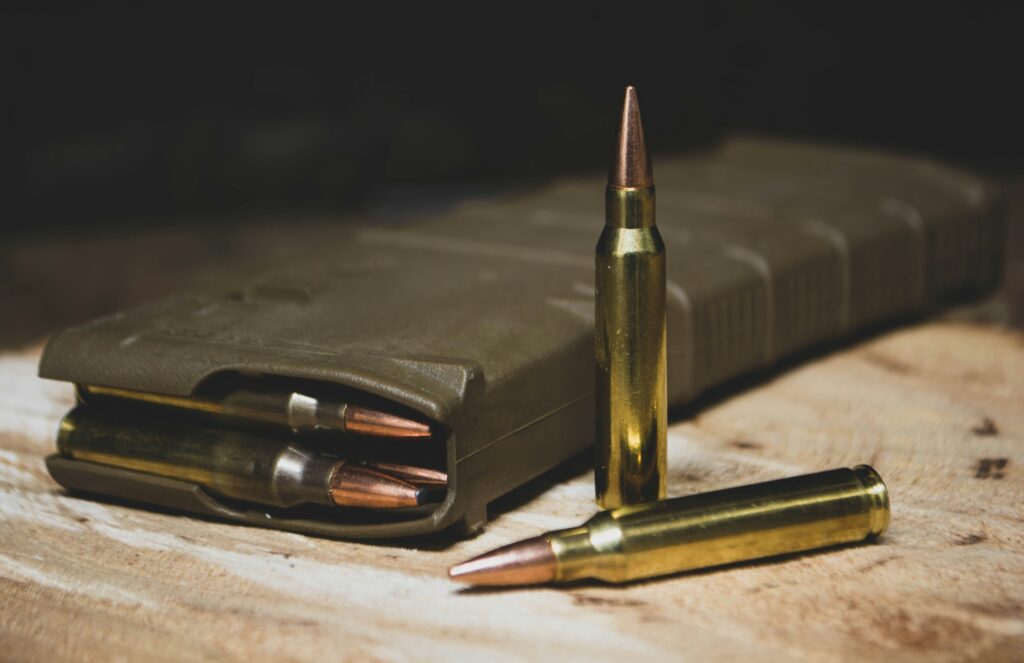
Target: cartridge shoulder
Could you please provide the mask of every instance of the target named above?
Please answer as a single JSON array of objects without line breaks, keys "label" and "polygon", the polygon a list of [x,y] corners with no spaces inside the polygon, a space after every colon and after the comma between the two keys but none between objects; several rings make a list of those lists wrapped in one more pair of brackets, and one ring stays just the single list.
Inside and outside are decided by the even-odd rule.
[{"label": "cartridge shoulder", "polygon": [[653,226],[644,228],[619,228],[606,225],[603,230],[597,244],[597,256],[664,256],[665,246],[657,227]]}]

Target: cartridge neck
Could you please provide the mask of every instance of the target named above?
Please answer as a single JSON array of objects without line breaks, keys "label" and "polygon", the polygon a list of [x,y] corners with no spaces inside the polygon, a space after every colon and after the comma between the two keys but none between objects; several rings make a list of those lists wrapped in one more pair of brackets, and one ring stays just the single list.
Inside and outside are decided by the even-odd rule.
[{"label": "cartridge neck", "polygon": [[337,459],[313,453],[295,446],[288,446],[279,454],[273,467],[272,482],[272,490],[279,504],[286,507],[306,503],[333,505],[331,498],[331,480],[339,465]]},{"label": "cartridge neck", "polygon": [[556,559],[556,582],[563,582],[585,578],[596,578],[612,582],[621,582],[626,580],[626,567],[623,546],[623,533],[617,522],[606,512],[601,512],[582,526],[550,533],[546,535]]},{"label": "cartridge neck", "polygon": [[647,228],[655,226],[655,189],[653,185],[648,187],[623,188],[611,187],[606,187],[606,226],[616,228]]}]

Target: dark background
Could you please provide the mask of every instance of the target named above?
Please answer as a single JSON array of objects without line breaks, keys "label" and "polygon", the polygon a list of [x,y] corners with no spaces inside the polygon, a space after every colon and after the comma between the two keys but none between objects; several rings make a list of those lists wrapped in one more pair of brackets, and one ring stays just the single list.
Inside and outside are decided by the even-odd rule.
[{"label": "dark background", "polygon": [[158,226],[198,215],[235,222],[255,214],[318,210],[347,210],[411,191],[462,192],[538,181],[561,173],[602,171],[609,157],[624,84],[638,85],[649,142],[656,155],[704,146],[733,131],[788,135],[921,152],[999,175],[1024,166],[1020,88],[1022,4],[921,3],[916,6],[820,3],[788,4],[730,1],[678,5],[671,14],[657,14],[648,5],[497,5],[477,3],[360,6],[338,2],[330,12],[280,3],[270,12],[243,6],[183,10],[175,6],[4,10],[0,18],[6,118],[2,130],[7,232],[19,236]]},{"label": "dark background", "polygon": [[1024,5],[819,3],[726,2],[672,4],[673,13],[656,13],[654,5],[465,3],[434,5],[279,4],[269,10],[211,4],[203,8],[117,6],[0,10],[0,77],[5,115],[0,127],[3,214],[0,229],[0,348],[34,347],[55,330],[217,280],[225,274],[300,257],[351,229],[341,218],[396,222],[437,210],[460,198],[521,188],[561,175],[604,172],[612,152],[624,85],[638,86],[649,145],[657,157],[707,147],[731,132],[759,133],[918,152],[978,170],[1006,187],[1011,205],[1005,291],[982,317],[1024,327],[1024,112],[1020,97]]}]

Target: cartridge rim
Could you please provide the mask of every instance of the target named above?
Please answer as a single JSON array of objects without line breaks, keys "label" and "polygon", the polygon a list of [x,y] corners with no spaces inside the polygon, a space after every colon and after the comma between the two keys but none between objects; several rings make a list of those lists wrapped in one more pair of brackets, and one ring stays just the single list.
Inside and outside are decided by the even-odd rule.
[{"label": "cartridge rim", "polygon": [[863,464],[852,468],[862,484],[870,502],[869,537],[876,537],[882,534],[888,527],[891,515],[889,494],[886,485],[877,471],[869,465]]}]

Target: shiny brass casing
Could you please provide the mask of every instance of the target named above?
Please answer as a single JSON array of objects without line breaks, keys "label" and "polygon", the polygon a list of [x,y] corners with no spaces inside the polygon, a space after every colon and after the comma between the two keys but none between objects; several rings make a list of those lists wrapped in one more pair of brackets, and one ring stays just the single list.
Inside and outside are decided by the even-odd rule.
[{"label": "shiny brass casing", "polygon": [[655,224],[655,189],[651,186],[635,188],[606,188],[606,223],[596,247],[595,314],[596,390],[596,441],[595,480],[597,503],[605,509],[662,499],[665,495],[666,439],[667,432],[666,277],[664,244]]},{"label": "shiny brass casing", "polygon": [[60,424],[57,443],[59,452],[66,457],[200,484],[220,496],[283,508],[305,503],[331,504],[331,483],[338,461],[296,446],[240,432],[189,427],[186,435],[178,428],[153,422],[137,423],[126,418],[119,418],[115,424],[106,418],[87,415],[79,410],[68,414]]},{"label": "shiny brass casing", "polygon": [[316,424],[315,415],[317,402],[309,397],[289,392],[268,392],[264,393],[240,390],[228,394],[220,400],[206,400],[198,398],[149,393],[109,387],[80,384],[76,386],[81,401],[90,402],[94,397],[119,399],[206,413],[220,417],[228,417],[251,420],[259,423],[286,426],[297,432],[314,429]]},{"label": "shiny brass casing", "polygon": [[220,417],[284,427],[296,433],[322,430],[394,439],[415,439],[430,437],[430,426],[424,423],[380,411],[336,401],[327,400],[289,390],[283,391],[240,388],[209,400],[196,396],[184,397],[84,384],[77,385],[80,400],[88,402],[95,398],[137,402],[198,412]]},{"label": "shiny brass casing", "polygon": [[854,468],[829,471],[602,512],[580,527],[554,532],[546,536],[557,559],[556,582],[590,577],[620,582],[863,540],[881,534],[889,525],[890,509],[887,489],[876,471],[865,464]]}]

